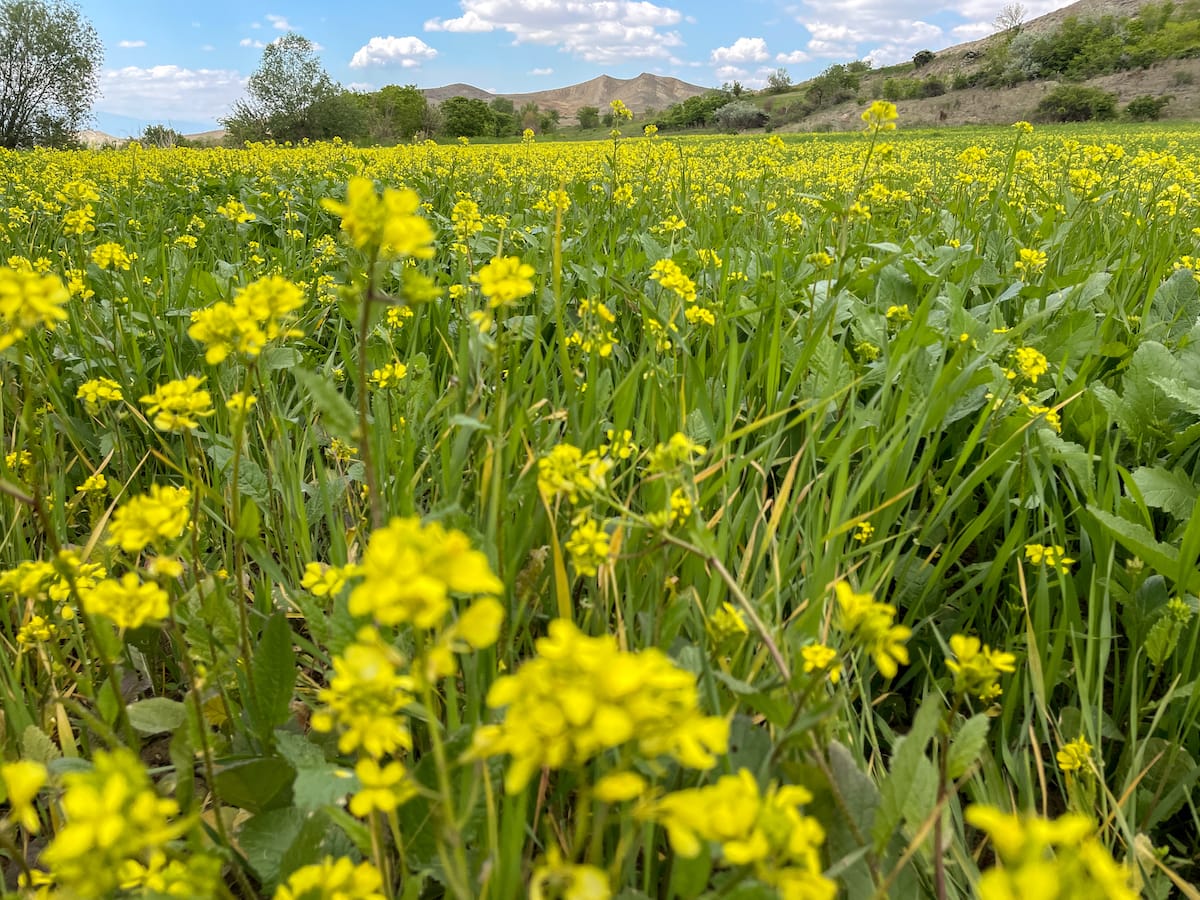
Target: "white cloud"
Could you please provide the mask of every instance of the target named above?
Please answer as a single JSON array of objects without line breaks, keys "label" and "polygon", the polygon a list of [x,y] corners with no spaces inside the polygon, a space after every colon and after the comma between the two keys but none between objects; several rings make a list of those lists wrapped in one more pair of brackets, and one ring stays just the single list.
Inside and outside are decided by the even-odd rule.
[{"label": "white cloud", "polygon": [[239,41],[239,46],[244,47],[256,48],[260,49],[266,47],[265,43],[259,40],[251,38],[244,38]]},{"label": "white cloud", "polygon": [[766,61],[769,57],[765,40],[758,37],[753,38],[739,37],[733,44],[727,47],[719,47],[713,50],[710,58],[712,63],[720,65],[732,65]]},{"label": "white cloud", "polygon": [[589,62],[604,64],[619,63],[630,59],[669,58],[673,47],[682,46],[683,42],[677,31],[667,30],[684,19],[678,10],[642,0],[477,0],[460,0],[461,16],[448,19],[434,18],[425,22],[425,31],[474,32],[504,31],[513,36],[513,44],[531,43],[551,46]]},{"label": "white cloud", "polygon": [[719,67],[715,70],[715,74],[719,80],[726,81],[748,77],[748,71],[737,66],[728,65]]},{"label": "white cloud", "polygon": [[789,53],[778,53],[775,58],[777,62],[787,64],[798,64],[811,61],[811,56],[807,53],[801,50],[796,50]]},{"label": "white cloud", "polygon": [[280,31],[288,31],[293,30],[293,26],[288,21],[286,17],[272,14],[265,15],[265,17],[272,27]]},{"label": "white cloud", "polygon": [[363,68],[374,65],[398,65],[404,68],[418,68],[422,61],[435,58],[439,52],[415,36],[396,37],[392,36],[384,37],[374,36],[355,53],[349,64],[351,68]]},{"label": "white cloud", "polygon": [[554,68],[534,68],[527,73],[532,76],[548,76],[554,74]]},{"label": "white cloud", "polygon": [[216,50],[215,46],[211,44],[205,44],[200,47],[201,51],[206,52],[211,52]]},{"label": "white cloud", "polygon": [[136,48],[142,48],[146,47],[146,42],[143,40],[122,40],[118,42],[118,47],[127,49]]},{"label": "white cloud", "polygon": [[174,119],[190,121],[217,118],[228,113],[232,104],[242,96],[247,79],[237,71],[220,69],[190,69],[172,65],[161,65],[145,68],[132,66],[104,71],[100,79],[101,99],[97,104],[97,111],[118,115],[131,116],[141,119],[156,118],[168,121]]},{"label": "white cloud", "polygon": [[947,46],[947,41],[943,40],[943,30],[935,25],[920,21],[900,21],[895,32],[895,36],[869,51],[864,57],[877,66],[890,65],[909,59],[919,50],[935,46]]}]

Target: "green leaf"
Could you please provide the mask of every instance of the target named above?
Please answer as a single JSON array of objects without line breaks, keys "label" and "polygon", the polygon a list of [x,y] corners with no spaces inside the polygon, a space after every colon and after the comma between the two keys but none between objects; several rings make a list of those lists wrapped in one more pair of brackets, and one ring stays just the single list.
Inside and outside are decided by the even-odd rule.
[{"label": "green leaf", "polygon": [[134,729],[143,734],[155,734],[175,731],[185,723],[187,715],[186,708],[182,702],[160,697],[139,701],[131,704],[126,708],[130,723]]},{"label": "green leaf", "polygon": [[914,718],[910,732],[895,743],[889,774],[880,785],[880,804],[872,831],[877,852],[881,852],[903,820],[912,818],[909,814],[915,806],[924,804],[924,797],[918,795],[926,786],[917,783],[923,762],[927,763],[926,748],[936,731],[943,709],[943,704],[939,697],[932,694],[925,699]]},{"label": "green leaf", "polygon": [[45,765],[61,757],[61,751],[49,736],[36,725],[29,725],[23,731],[21,737],[22,757],[27,760],[41,763]]},{"label": "green leaf", "polygon": [[295,770],[284,760],[277,758],[257,758],[225,766],[215,774],[215,788],[223,803],[252,812],[259,813],[286,805],[290,799],[290,788],[295,776]]},{"label": "green leaf", "polygon": [[1148,658],[1156,668],[1161,668],[1174,652],[1177,646],[1182,628],[1182,624],[1169,613],[1163,613],[1154,623],[1149,632],[1143,645]]},{"label": "green leaf", "polygon": [[710,847],[706,842],[696,857],[689,859],[675,854],[672,862],[670,892],[674,896],[690,899],[699,896],[707,886],[712,870],[712,860]]},{"label": "green leaf", "polygon": [[981,754],[985,746],[990,723],[990,719],[985,714],[978,714],[964,721],[951,740],[947,757],[947,774],[952,780],[961,777],[975,762]]},{"label": "green leaf", "polygon": [[[1135,554],[1154,570],[1169,577],[1179,574],[1179,555],[1175,548],[1156,540],[1149,530],[1142,526],[1088,504],[1087,510],[1125,549]],[[1182,580],[1178,583],[1186,590],[1196,592],[1200,584],[1200,573],[1193,569],[1182,574]]]},{"label": "green leaf", "polygon": [[1186,519],[1190,517],[1200,491],[1187,475],[1177,470],[1169,470],[1158,467],[1142,466],[1133,471],[1131,476],[1147,506],[1164,510],[1179,519]]},{"label": "green leaf", "polygon": [[274,728],[285,723],[290,716],[290,707],[297,675],[292,631],[285,615],[277,611],[268,621],[260,637],[252,662],[254,689],[253,702],[246,705],[258,732],[265,740]]},{"label": "green leaf", "polygon": [[834,807],[831,815],[826,818],[827,845],[831,867],[841,867],[839,878],[845,887],[848,897],[870,896],[873,891],[872,876],[863,855],[868,848],[862,845],[855,833],[869,841],[880,800],[880,795],[872,779],[859,768],[851,752],[836,740],[829,745],[829,771],[833,785],[846,808]]},{"label": "green leaf", "polygon": [[321,749],[300,735],[282,730],[275,730],[274,735],[276,746],[280,754],[297,772],[292,786],[293,804],[304,811],[313,811],[340,801],[360,786],[352,771],[327,761]]},{"label": "green leaf", "polygon": [[284,369],[296,369],[303,361],[303,355],[297,348],[284,346],[266,348],[259,357],[259,367],[268,372]]},{"label": "green leaf", "polygon": [[306,369],[297,368],[292,370],[293,375],[321,415],[324,426],[332,434],[348,441],[357,442],[357,413],[329,377]]},{"label": "green leaf", "polygon": [[238,834],[238,843],[248,863],[267,892],[273,892],[278,880],[283,857],[299,835],[308,818],[307,814],[293,807],[286,807],[258,814],[247,821]]}]

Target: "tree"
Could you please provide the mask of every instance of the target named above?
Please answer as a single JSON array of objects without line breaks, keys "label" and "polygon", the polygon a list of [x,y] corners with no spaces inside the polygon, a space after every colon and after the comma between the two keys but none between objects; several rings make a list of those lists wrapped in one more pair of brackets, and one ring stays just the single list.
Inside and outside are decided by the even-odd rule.
[{"label": "tree", "polygon": [[103,48],[94,28],[75,5],[57,0],[0,0],[0,148],[19,148],[40,144],[59,145],[70,143],[90,112],[98,87],[98,77],[103,58]]},{"label": "tree", "polygon": [[912,61],[915,68],[920,68],[934,61],[936,55],[930,50],[925,49],[919,51],[913,56]]},{"label": "tree", "polygon": [[446,99],[439,106],[442,121],[441,128],[443,134],[453,137],[481,137],[495,135],[495,117],[491,108],[482,100],[456,96]]},{"label": "tree", "polygon": [[142,146],[166,149],[186,145],[186,138],[175,129],[159,124],[153,124],[146,127],[142,133],[137,139]]},{"label": "tree", "polygon": [[389,85],[373,93],[363,95],[366,108],[366,132],[372,141],[382,144],[409,141],[424,128],[428,104],[425,96],[414,84],[403,86]]},{"label": "tree", "polygon": [[792,86],[792,81],[787,69],[780,67],[770,74],[767,79],[766,88],[769,93],[781,93],[789,90]]},{"label": "tree", "polygon": [[598,127],[600,119],[599,108],[595,106],[583,106],[577,110],[577,117],[579,124],[582,129],[589,129]]},{"label": "tree", "polygon": [[352,136],[355,130],[362,128],[361,105],[329,77],[322,66],[311,41],[290,31],[266,46],[259,69],[252,74],[247,85],[248,99],[236,103],[231,115],[220,120],[235,141],[270,139],[281,141]]},{"label": "tree", "polygon": [[752,103],[742,100],[735,100],[714,111],[714,118],[718,125],[723,131],[732,132],[739,132],[748,128],[764,127],[769,117],[764,111]]},{"label": "tree", "polygon": [[1010,32],[1014,34],[1020,30],[1027,17],[1027,11],[1023,4],[1016,2],[1005,5],[994,19],[994,25],[1000,32]]}]

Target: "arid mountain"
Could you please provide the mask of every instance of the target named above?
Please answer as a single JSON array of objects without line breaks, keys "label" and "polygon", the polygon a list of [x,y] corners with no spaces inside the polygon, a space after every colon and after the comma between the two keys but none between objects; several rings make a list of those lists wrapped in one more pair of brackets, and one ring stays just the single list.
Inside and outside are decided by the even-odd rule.
[{"label": "arid mountain", "polygon": [[518,107],[530,102],[535,103],[543,110],[554,110],[560,113],[564,121],[573,119],[578,109],[585,106],[594,106],[604,110],[613,99],[621,99],[635,114],[650,109],[660,110],[691,97],[705,93],[709,88],[687,83],[675,78],[643,73],[633,79],[621,79],[603,75],[585,82],[556,89],[525,93],[510,93],[494,94],[469,85],[455,84],[424,90],[426,97],[433,102],[439,102],[454,96],[462,96],[489,101],[497,97],[509,98]]},{"label": "arid mountain", "polygon": [[[933,60],[916,71],[910,63],[874,70],[864,75],[856,99],[798,117],[794,111],[801,105],[810,82],[800,82],[788,93],[756,99],[770,113],[779,131],[856,130],[862,126],[859,117],[864,104],[884,96],[883,83],[888,77],[919,78],[934,76],[949,86],[958,76],[968,76],[986,64],[989,45],[1006,40],[1008,36],[998,33],[978,40],[959,44],[937,51]],[[925,98],[900,100],[896,103],[902,125],[907,128],[962,125],[1007,124],[1032,117],[1040,99],[1060,83],[1052,78],[1024,81],[1010,87],[972,87]],[[1170,96],[1170,100],[1163,112],[1163,119],[1200,119],[1200,58],[1166,59],[1145,69],[1134,69],[1101,75],[1083,82],[1116,95],[1119,107],[1140,96]],[[1021,25],[1023,33],[1039,34],[1061,26],[1064,20],[1072,16],[1082,19],[1110,15],[1132,17],[1153,0],[1081,0],[1032,20]]]}]

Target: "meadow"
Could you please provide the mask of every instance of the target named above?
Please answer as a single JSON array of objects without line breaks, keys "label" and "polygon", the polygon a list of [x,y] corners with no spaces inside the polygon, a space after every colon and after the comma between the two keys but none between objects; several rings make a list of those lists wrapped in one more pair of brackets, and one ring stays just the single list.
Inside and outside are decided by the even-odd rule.
[{"label": "meadow", "polygon": [[519,898],[1058,898],[1196,897],[1200,862],[1200,617],[1200,129],[1190,126],[903,131],[877,103],[859,134],[670,138],[652,135],[577,143],[247,146],[240,149],[0,152],[0,793],[0,850],[8,889],[29,897]]}]

